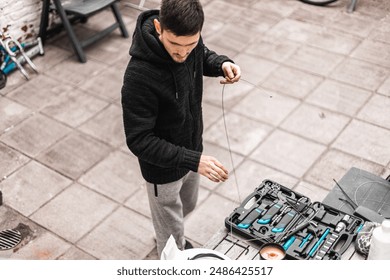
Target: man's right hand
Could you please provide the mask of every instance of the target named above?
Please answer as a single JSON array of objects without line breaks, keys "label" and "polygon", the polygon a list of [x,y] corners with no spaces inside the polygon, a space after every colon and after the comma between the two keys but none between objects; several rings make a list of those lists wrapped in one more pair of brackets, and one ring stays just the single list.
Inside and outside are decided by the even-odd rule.
[{"label": "man's right hand", "polygon": [[223,182],[227,180],[228,178],[228,172],[226,168],[215,158],[211,156],[201,155],[201,156],[198,168],[198,173],[206,177],[212,181],[215,182]]}]

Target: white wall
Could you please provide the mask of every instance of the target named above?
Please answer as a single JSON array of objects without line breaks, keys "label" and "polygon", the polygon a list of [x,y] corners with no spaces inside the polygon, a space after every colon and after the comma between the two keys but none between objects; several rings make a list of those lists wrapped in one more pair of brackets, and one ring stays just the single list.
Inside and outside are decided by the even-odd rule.
[{"label": "white wall", "polygon": [[39,32],[40,16],[41,16],[42,0],[0,0],[0,26],[2,33],[6,28],[10,34],[15,38],[20,40],[24,40],[28,35],[31,36],[36,37]]}]

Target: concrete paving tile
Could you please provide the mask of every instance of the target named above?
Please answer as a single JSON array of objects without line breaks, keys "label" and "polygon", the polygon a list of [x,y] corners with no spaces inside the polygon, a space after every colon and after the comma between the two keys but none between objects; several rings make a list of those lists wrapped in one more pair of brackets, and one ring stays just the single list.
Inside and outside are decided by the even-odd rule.
[{"label": "concrete paving tile", "polygon": [[[121,60],[125,58],[129,61],[129,50],[131,43],[131,38],[124,38],[118,34],[111,33],[105,40],[98,43],[99,44],[94,44],[89,47],[87,51],[87,59],[92,59],[99,62],[103,63],[107,65],[115,65],[117,61]],[[127,31],[130,32],[130,29]]]},{"label": "concrete paving tile", "polygon": [[357,12],[359,13],[377,20],[384,19],[386,19],[390,11],[390,8],[387,0],[375,0],[373,1],[357,1],[359,2],[357,8],[358,8]]},{"label": "concrete paving tile", "polygon": [[[375,27],[377,22],[371,18],[367,16],[357,13],[348,14],[346,13],[338,13],[331,24],[328,26],[363,38],[367,37],[370,33]],[[359,6],[359,10],[361,9]]]},{"label": "concrete paving tile", "polygon": [[283,19],[266,33],[266,35],[271,37],[286,40],[290,40],[302,44],[307,42],[310,37],[314,34],[318,33],[323,29],[317,25],[296,20],[290,19]]},{"label": "concrete paving tile", "polygon": [[239,52],[246,48],[247,44],[253,40],[254,36],[250,33],[246,32],[245,27],[239,26],[233,23],[225,23],[224,27],[217,33],[215,35],[208,38],[207,42],[211,43],[215,45],[220,46],[224,48]]},{"label": "concrete paving tile", "polygon": [[304,22],[313,24],[317,26],[326,26],[330,24],[332,20],[340,11],[338,7],[333,6],[329,6],[325,9],[317,6],[311,5],[307,5],[301,2],[294,11],[287,18],[291,19]]},{"label": "concrete paving tile", "polygon": [[355,58],[359,59],[376,64],[389,68],[390,66],[390,43],[385,43],[376,41],[364,40],[355,50],[351,56]]},{"label": "concrete paving tile", "polygon": [[185,222],[185,235],[196,242],[202,244],[206,243],[220,228],[224,227],[224,220],[238,205],[235,203],[218,195],[212,194],[209,198],[194,211]]},{"label": "concrete paving tile", "polygon": [[256,0],[248,0],[244,2],[243,2],[239,0],[227,0],[223,1],[225,2],[236,5],[240,7],[252,8],[251,7],[258,1]]},{"label": "concrete paving tile", "polygon": [[101,159],[108,154],[109,150],[108,146],[80,133],[73,133],[53,146],[38,157],[39,161],[65,175],[75,179],[82,175]]},{"label": "concrete paving tile", "polygon": [[[270,126],[263,124],[242,116],[240,116],[234,113],[227,113],[225,117],[231,150],[242,155],[247,155],[268,135],[271,130]],[[221,147],[228,149],[228,143],[226,137],[224,122],[223,120],[219,120],[216,124],[211,127],[204,135],[204,139],[209,142],[220,146]]]},{"label": "concrete paving tile", "polygon": [[88,253],[100,259],[113,259],[117,260],[124,259],[135,259],[139,260],[145,258],[149,252],[153,249],[155,245],[152,222],[148,219],[128,209],[122,207],[118,209],[97,227],[80,241],[78,243],[79,247]]},{"label": "concrete paving tile", "polygon": [[312,202],[318,201],[320,202],[326,197],[329,192],[329,191],[319,187],[303,181],[304,182],[301,181],[293,190],[304,195],[309,198]]},{"label": "concrete paving tile", "polygon": [[58,81],[43,74],[23,85],[22,85],[15,90],[9,93],[7,97],[16,101],[35,111],[39,111],[45,107],[55,103],[58,98],[63,94],[74,89],[71,85],[62,83],[58,83]]},{"label": "concrete paving tile", "polygon": [[380,95],[376,94],[369,101],[363,108],[357,116],[358,119],[372,123],[385,128],[390,129],[390,121],[389,123],[390,117],[390,97]]},{"label": "concrete paving tile", "polygon": [[302,99],[310,93],[323,79],[317,75],[312,74],[293,68],[282,66],[280,66],[269,75],[262,85],[264,87],[283,94]]},{"label": "concrete paving tile", "polygon": [[[124,13],[126,16],[128,12],[131,11],[133,12],[129,15],[133,16],[136,19],[134,16],[141,12],[141,11],[138,10],[128,5],[129,4],[133,4],[139,7],[140,1],[138,0],[127,0],[125,1],[121,1],[120,5],[122,10],[125,7],[127,7],[126,12],[122,12],[122,16]],[[160,1],[158,0],[148,0],[147,2],[146,0],[143,7],[149,9],[155,9],[159,7]]]},{"label": "concrete paving tile", "polygon": [[108,197],[121,203],[125,201],[130,195],[142,187],[144,183],[139,167],[138,162],[135,158],[128,156],[120,151],[116,151],[107,156],[79,179],[79,182],[88,187]]},{"label": "concrete paving tile", "polygon": [[263,59],[253,55],[242,53],[235,57],[234,58],[235,63],[239,65],[241,69],[242,73],[242,78],[239,84],[243,83],[241,82],[248,83],[243,80],[245,80],[253,84],[258,84],[264,80],[273,70],[277,68],[277,64],[268,60]]},{"label": "concrete paving tile", "polygon": [[63,125],[47,117],[40,114],[36,114],[31,117],[22,123],[1,136],[0,140],[13,148],[26,154],[29,156],[34,157],[55,143],[71,131],[70,129]]},{"label": "concrete paving tile", "polygon": [[62,255],[57,259],[59,260],[95,260],[97,259],[74,246],[73,246]]},{"label": "concrete paving tile", "polygon": [[299,5],[297,5],[296,1],[273,0],[272,0],[264,0],[260,1],[256,1],[256,3],[251,7],[262,12],[265,14],[274,14],[281,18],[287,17],[298,8]]},{"label": "concrete paving tile", "polygon": [[229,109],[240,101],[250,90],[255,87],[245,82],[240,81],[239,83],[225,85],[225,87],[219,83],[220,78],[206,78],[204,81],[204,90],[203,99],[204,101],[220,107],[222,106],[222,101],[223,101],[225,109]]},{"label": "concrete paving tile", "polygon": [[[219,146],[206,141],[205,140],[203,144],[204,146],[203,154],[206,155],[212,156],[214,157],[224,165],[226,169],[230,172],[233,170],[233,164],[236,167],[242,162],[243,158],[242,156],[232,152],[233,163],[231,158],[228,150]],[[203,176],[201,176],[200,185],[212,191],[216,188],[218,184],[209,180],[209,179]]]},{"label": "concrete paving tile", "polygon": [[338,150],[331,149],[326,152],[310,171],[305,175],[305,181],[309,182],[324,188],[331,190],[335,184],[333,180],[334,179],[338,181],[345,175],[350,168],[355,167],[361,169],[366,170],[375,174],[378,174],[383,167],[377,164],[349,154],[343,152]]},{"label": "concrete paving tile", "polygon": [[390,75],[386,80],[381,86],[378,90],[378,93],[382,94],[386,96],[390,96]]},{"label": "concrete paving tile", "polygon": [[[10,92],[14,90],[22,85],[27,83],[28,82],[21,73],[17,73],[19,72],[17,71],[9,74],[8,73],[6,86],[0,90],[0,94],[1,96],[5,96]],[[33,79],[37,76],[35,75],[30,78]]]},{"label": "concrete paving tile", "polygon": [[138,189],[134,194],[132,194],[130,198],[128,198],[124,205],[125,206],[134,211],[140,214],[149,218],[151,218],[151,213],[149,205],[148,197],[145,185],[145,182],[142,187],[142,188]]},{"label": "concrete paving tile", "polygon": [[276,130],[258,148],[251,154],[250,158],[271,167],[281,170],[298,178],[304,175],[306,172],[325,150],[324,146],[304,139],[288,133]]},{"label": "concrete paving tile", "polygon": [[296,110],[282,123],[281,128],[304,137],[323,144],[330,144],[344,128],[350,120],[349,118],[311,105],[303,104]]},{"label": "concrete paving tile", "polygon": [[[331,52],[346,55],[348,55],[361,43],[362,39],[353,35],[330,28],[331,29],[324,29],[317,33],[312,35],[308,40],[308,45],[322,49]],[[312,14],[315,16],[317,14]]]},{"label": "concrete paving tile", "polygon": [[276,126],[280,124],[291,112],[293,110],[299,105],[300,101],[294,98],[288,97],[281,95],[276,95],[269,90],[268,94],[271,94],[272,98],[267,97],[261,92],[255,89],[250,93],[244,99],[233,108],[233,112],[244,115],[249,118],[253,118],[271,125]]},{"label": "concrete paving tile", "polygon": [[363,158],[383,165],[387,165],[390,158],[390,150],[388,147],[388,143],[390,143],[390,131],[376,126],[359,121],[353,120],[350,124],[332,145],[334,147]]},{"label": "concrete paving tile", "polygon": [[22,236],[22,240],[17,246],[12,249],[8,250],[0,250],[0,260],[6,259],[10,259],[13,254],[18,251],[23,249],[24,246],[32,240],[36,238],[45,231],[27,218],[23,215],[11,208],[4,203],[0,208],[0,230],[13,229],[20,230]]},{"label": "concrete paving tile", "polygon": [[95,61],[92,59],[88,59],[88,63],[81,63],[73,56],[71,57],[74,59],[68,59],[54,66],[48,71],[45,73],[48,75],[59,81],[66,79],[66,82],[76,86],[80,85],[89,79],[97,75],[104,69],[106,65],[100,62]]},{"label": "concrete paving tile", "polygon": [[[235,50],[218,45],[209,42],[209,38],[206,38],[204,42],[207,47],[208,48],[218,54],[225,55],[232,59],[241,52]],[[216,79],[221,79],[219,78],[218,78]]]},{"label": "concrete paving tile", "polygon": [[77,241],[105,219],[115,208],[116,204],[110,200],[78,184],[73,184],[41,208],[31,216],[31,219],[65,239],[73,243]]},{"label": "concrete paving tile", "polygon": [[[246,159],[236,170],[234,174],[231,171],[229,180],[220,185],[217,190],[218,194],[230,200],[235,202],[240,203],[261,184],[263,180],[269,179],[289,188],[293,188],[298,181],[298,179],[292,177],[284,173],[265,166],[255,161],[249,160],[251,159]],[[235,174],[238,177],[234,178]],[[238,185],[237,188],[236,181]]]},{"label": "concrete paving tile", "polygon": [[282,38],[270,38],[266,36],[254,40],[251,44],[248,45],[244,52],[249,54],[254,55],[278,62],[283,62],[287,60],[295,51],[295,50],[299,48],[299,44]]},{"label": "concrete paving tile", "polygon": [[148,255],[142,260],[159,260],[157,249],[157,247],[156,247],[152,249],[152,251],[148,253]]},{"label": "concrete paving tile", "polygon": [[49,232],[46,232],[39,234],[39,238],[35,239],[26,245],[20,250],[15,253],[11,256],[11,259],[22,260],[52,260],[56,259],[69,249],[71,245],[60,238]]},{"label": "concrete paving tile", "polygon": [[[81,89],[86,91],[91,94],[95,95],[109,102],[113,102],[121,98],[121,89],[123,82],[123,76],[126,68],[117,68],[118,69],[111,68],[107,68],[98,75],[87,80],[79,86]],[[119,73],[119,69],[124,70]]]},{"label": "concrete paving tile", "polygon": [[202,30],[202,37],[207,47],[208,46],[210,49],[214,50],[214,49],[209,47],[208,38],[210,38],[220,31],[224,27],[225,23],[224,24],[223,18],[217,18],[219,19],[213,18],[207,18],[209,19],[205,21]]},{"label": "concrete paving tile", "polygon": [[0,144],[0,159],[1,157],[0,166],[0,181],[4,179],[10,174],[29,161],[29,158],[18,152],[1,143]]},{"label": "concrete paving tile", "polygon": [[319,87],[315,89],[313,93],[306,98],[306,102],[328,109],[334,111],[352,116],[354,116],[363,105],[369,98],[372,93],[370,91],[364,90],[359,88],[335,81],[331,80],[325,80]]},{"label": "concrete paving tile", "polygon": [[57,120],[69,125],[73,127],[77,127],[93,116],[102,109],[107,106],[107,102],[100,99],[96,98],[91,95],[85,93],[80,90],[74,90],[66,92],[49,105],[42,109],[42,113],[52,117]]},{"label": "concrete paving tile", "polygon": [[357,60],[350,58],[352,59],[347,59],[341,64],[331,73],[330,77],[336,80],[340,81],[369,90],[376,90],[384,81],[387,77],[389,72],[386,68],[369,63]]},{"label": "concrete paving tile", "polygon": [[228,20],[235,17],[238,13],[244,9],[244,7],[239,7],[243,5],[240,5],[240,6],[220,0],[215,0],[217,1],[212,1],[203,8],[205,16],[205,18],[210,19],[216,19],[221,20],[221,16],[220,12],[222,8],[224,12],[224,17],[227,21]]},{"label": "concrete paving tile", "polygon": [[388,17],[384,18],[386,19],[380,21],[377,25],[375,29],[370,33],[369,38],[370,39],[374,41],[380,41],[384,43],[390,44],[390,18]]},{"label": "concrete paving tile", "polygon": [[[271,28],[276,24],[277,24],[280,19],[279,15],[273,11],[267,10],[266,12],[251,8],[247,8],[240,12],[233,18],[229,22],[235,25],[239,26],[245,30],[249,33],[254,33],[259,34],[267,31]],[[247,1],[243,2],[246,3]],[[261,20],[258,19],[261,18]]]},{"label": "concrete paving tile", "polygon": [[381,175],[382,177],[386,179],[387,178],[390,176],[390,168],[389,168],[385,169],[385,170]]},{"label": "concrete paving tile", "polygon": [[104,109],[95,116],[79,127],[79,130],[108,144],[112,146],[117,147],[123,144],[126,140],[124,132],[122,111],[121,107],[115,105],[111,105]]},{"label": "concrete paving tile", "polygon": [[343,61],[344,57],[338,54],[332,53],[316,48],[305,46],[296,51],[286,62],[286,64],[308,72],[320,75],[325,76],[329,75],[336,67],[338,65]]},{"label": "concrete paving tile", "polygon": [[29,216],[54,197],[65,188],[71,184],[70,180],[35,161],[31,161],[28,163],[6,179],[0,183],[0,187],[3,191],[3,195],[4,203],[12,207],[24,215]]},{"label": "concrete paving tile", "polygon": [[31,111],[26,107],[5,97],[1,96],[0,97],[0,120],[1,118],[0,127],[0,135],[5,132],[5,131],[10,129],[28,117],[31,113]]},{"label": "concrete paving tile", "polygon": [[38,70],[40,73],[44,73],[50,71],[50,69],[56,65],[63,63],[66,59],[73,55],[72,51],[70,50],[65,50],[61,48],[55,46],[51,44],[45,44],[44,47],[44,55],[42,56],[37,56],[33,58],[33,62],[36,66]]}]

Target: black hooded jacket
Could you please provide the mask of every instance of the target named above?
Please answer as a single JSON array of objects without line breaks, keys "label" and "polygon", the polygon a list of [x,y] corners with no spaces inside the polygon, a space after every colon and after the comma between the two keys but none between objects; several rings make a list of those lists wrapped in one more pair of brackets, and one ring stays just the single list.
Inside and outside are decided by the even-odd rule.
[{"label": "black hooded jacket", "polygon": [[184,63],[175,63],[160,41],[154,27],[153,20],[159,16],[159,10],[150,10],[141,14],[138,18],[130,51],[131,58],[125,73],[122,94],[123,119],[127,145],[134,155],[138,157],[143,177],[148,183],[161,184],[169,183],[179,179],[191,170],[197,172],[202,150],[202,136],[203,132],[202,107],[203,75],[212,76],[223,76],[222,63],[226,61],[232,61],[228,57],[218,55],[206,47],[201,39]]}]

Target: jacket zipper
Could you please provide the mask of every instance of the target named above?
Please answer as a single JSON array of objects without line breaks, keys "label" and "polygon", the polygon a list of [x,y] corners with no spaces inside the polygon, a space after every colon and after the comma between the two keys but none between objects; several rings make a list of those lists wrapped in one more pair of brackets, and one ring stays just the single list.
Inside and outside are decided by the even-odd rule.
[{"label": "jacket zipper", "polygon": [[[185,63],[184,63],[187,69],[189,76],[191,86],[191,90],[189,94],[189,109],[191,118],[193,123],[193,127],[195,127],[195,122],[192,110],[192,95],[194,92],[195,91],[194,86],[194,82],[196,74],[196,73],[195,69],[192,76],[191,71],[186,61]],[[195,65],[195,60],[194,63]],[[192,141],[193,143],[193,138]]]}]

